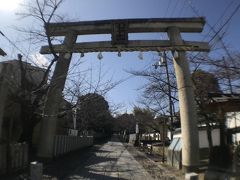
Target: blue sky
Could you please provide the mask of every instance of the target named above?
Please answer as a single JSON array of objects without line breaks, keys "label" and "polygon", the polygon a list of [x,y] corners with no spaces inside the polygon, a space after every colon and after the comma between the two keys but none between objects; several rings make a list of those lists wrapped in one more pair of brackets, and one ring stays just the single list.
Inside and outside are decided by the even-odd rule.
[{"label": "blue sky", "polygon": [[[176,17],[195,17],[199,15],[206,17],[208,23],[212,25],[212,26],[218,23],[215,27],[216,31],[224,23],[239,3],[239,0],[168,0],[66,0],[60,8],[58,12],[62,14],[69,19],[78,21],[111,19],[134,18],[153,18]],[[143,70],[148,68],[152,68],[152,64],[156,63],[156,55],[153,53],[144,53],[144,60],[139,60],[137,52],[132,53],[122,53],[122,57],[119,58],[116,53],[103,53],[104,57],[100,63],[95,54],[88,54],[81,60],[84,62],[80,68],[84,71],[90,67],[95,67],[95,74],[99,70],[99,66],[102,65],[102,71],[106,74],[103,78],[107,79],[113,77],[114,80],[120,80],[129,77],[129,74],[124,71],[129,70]],[[14,13],[21,11],[21,7],[15,7],[15,9],[4,8],[3,4],[6,0],[0,0],[1,5],[0,12],[0,20],[1,24],[0,29],[11,41],[15,42],[18,47],[28,55],[29,44],[23,41],[22,40],[23,35],[15,30],[14,30],[13,26],[29,28],[28,27],[38,26],[30,19],[21,19]],[[137,104],[137,100],[140,95],[140,91],[138,89],[143,86],[146,82],[143,78],[131,78],[118,86],[107,94],[107,99],[111,102],[116,104],[120,103],[124,105],[123,111],[131,111],[133,104]],[[240,46],[238,45],[240,38],[240,24],[239,20],[240,14],[240,10],[231,20],[229,24],[226,26],[227,30],[225,41],[232,51],[240,51]],[[0,57],[0,61],[14,58],[19,51],[16,47],[12,46],[4,37],[0,36],[0,47],[8,53],[7,57]],[[209,27],[206,24],[204,32],[200,35],[196,34],[183,37],[193,40],[202,40],[202,38],[208,31]],[[132,36],[129,38],[159,39],[167,37],[158,34],[140,36]],[[89,40],[89,37],[84,37],[78,40],[86,41]],[[97,40],[106,39],[106,36],[99,36]],[[37,53],[39,49],[37,48],[29,53]],[[19,0],[21,3],[25,0]],[[222,54],[214,54],[220,56]],[[11,1],[15,0],[7,0]]]}]

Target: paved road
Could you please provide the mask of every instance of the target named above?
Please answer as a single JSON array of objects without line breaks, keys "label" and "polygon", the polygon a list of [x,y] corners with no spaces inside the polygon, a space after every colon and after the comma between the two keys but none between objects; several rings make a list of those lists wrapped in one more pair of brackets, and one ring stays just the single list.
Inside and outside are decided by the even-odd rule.
[{"label": "paved road", "polygon": [[147,173],[145,169],[139,164],[127,150],[121,142],[116,140],[118,139],[114,138],[105,144],[97,151],[82,165],[77,168],[66,177],[65,180],[73,180],[90,179],[103,180],[101,179],[108,180],[120,179],[143,180],[152,180],[151,176]]},{"label": "paved road", "polygon": [[[180,180],[184,179],[183,174],[179,171],[170,168],[162,164],[158,161],[153,161],[142,152],[137,150],[136,148],[130,145],[125,144],[125,146],[115,138],[112,138],[112,140],[104,143],[96,144],[92,147],[80,150],[58,158],[50,162],[44,164],[44,175],[43,180],[80,180],[84,179],[103,180],[126,180],[128,179],[133,180],[137,180],[168,179]],[[24,172],[19,174],[13,175],[9,177],[4,178],[4,180],[22,180],[28,178],[28,172]]]}]

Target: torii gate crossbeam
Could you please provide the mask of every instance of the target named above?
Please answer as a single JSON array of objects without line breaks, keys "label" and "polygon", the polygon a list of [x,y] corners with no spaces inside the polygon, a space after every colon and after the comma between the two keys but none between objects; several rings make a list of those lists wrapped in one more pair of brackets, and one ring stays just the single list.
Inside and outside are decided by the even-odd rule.
[{"label": "torii gate crossbeam", "polygon": [[[51,48],[47,46],[42,46],[41,53],[45,54],[52,53],[51,50],[60,54],[54,72],[47,97],[46,104],[44,108],[45,117],[43,118],[41,132],[41,137],[38,155],[42,157],[52,158],[53,152],[53,145],[56,127],[56,116],[59,106],[59,102],[61,98],[71,58],[72,53],[83,53],[103,51],[109,52],[130,51],[178,51],[178,56],[173,60],[177,81],[179,96],[179,104],[181,120],[182,136],[182,163],[184,171],[193,171],[199,164],[199,146],[196,111],[188,61],[186,59],[185,51],[209,51],[208,43],[200,42],[183,41],[180,32],[201,32],[205,23],[204,18],[169,18],[165,19],[126,19],[116,20],[94,21],[78,22],[54,23],[46,24],[47,35],[52,36],[65,36],[64,44],[54,45]],[[142,32],[167,32],[170,40],[160,41],[128,41],[128,33],[139,33]],[[77,35],[86,35],[87,34],[112,34],[112,41],[108,42],[98,42],[76,43]]]}]

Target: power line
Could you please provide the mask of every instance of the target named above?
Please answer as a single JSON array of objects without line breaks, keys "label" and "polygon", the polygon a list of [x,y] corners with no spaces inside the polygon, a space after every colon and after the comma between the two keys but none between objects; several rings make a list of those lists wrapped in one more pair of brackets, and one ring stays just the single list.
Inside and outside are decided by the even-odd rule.
[{"label": "power line", "polygon": [[227,10],[232,4],[235,0],[232,0],[226,7],[222,14],[218,19],[214,25],[212,26],[207,20],[206,22],[207,24],[210,28],[209,32],[204,36],[203,40],[210,35],[210,34],[212,30],[215,34],[216,32],[215,28],[220,21],[224,19],[224,15],[226,14]]},{"label": "power line", "polygon": [[36,66],[38,66],[34,61],[29,58],[28,57],[20,48],[16,46],[16,44],[11,41],[0,29],[0,34],[14,47],[23,55]]},{"label": "power line", "polygon": [[196,8],[193,6],[192,1],[193,0],[188,0],[188,4],[194,13],[199,17],[201,16]]},{"label": "power line", "polygon": [[215,35],[208,41],[211,42],[217,35],[218,37],[218,35],[222,30],[231,20],[238,11],[240,8],[240,2],[238,5],[234,10],[229,17],[225,22],[219,29],[220,30],[216,31]]},{"label": "power line", "polygon": [[[212,31],[214,32],[214,36],[209,40],[209,44],[215,37],[218,37],[218,40],[221,41],[222,45],[224,50],[230,58],[231,59],[233,59],[229,51],[226,47],[223,41],[221,36],[219,34],[222,30],[230,21],[237,12],[238,11],[240,7],[240,2],[238,5],[231,14],[229,18],[225,22],[219,29],[217,32],[212,25],[207,21],[206,20],[206,24],[210,27],[210,31],[205,35],[203,39],[205,39],[210,33]],[[199,13],[197,9],[192,5],[191,0],[189,0],[188,3],[193,12],[198,16],[199,16]],[[232,3],[231,1],[230,4],[225,8],[224,13],[226,13],[226,11],[230,6]],[[200,53],[198,53],[193,57],[192,56],[191,60],[195,59]],[[222,14],[218,20],[219,21],[224,18]],[[217,24],[216,22],[215,26]]]},{"label": "power line", "polygon": [[188,0],[184,0],[183,5],[179,13],[179,15],[180,17],[182,13],[184,8],[187,1]]},{"label": "power line", "polygon": [[166,17],[168,11],[170,7],[170,5],[172,1],[173,0],[169,0],[168,3],[167,9],[166,9],[164,17]]},{"label": "power line", "polygon": [[177,0],[177,2],[176,2],[174,7],[170,15],[171,16],[173,16],[175,11],[176,10],[178,5],[180,1],[181,0]]},{"label": "power line", "polygon": [[214,41],[214,39],[216,36],[221,43],[224,50],[227,54],[229,58],[233,61],[234,61],[234,59],[229,51],[226,46],[223,40],[222,41],[223,37],[218,34],[222,31],[222,30],[231,20],[238,11],[240,8],[240,2],[238,5],[234,10],[229,17],[221,27],[220,27],[218,31],[216,31],[214,36],[209,40],[209,44],[213,39]]},{"label": "power line", "polygon": [[[240,7],[240,2],[239,4],[236,8],[232,13],[225,23],[221,26],[219,30],[217,31],[214,29],[216,25],[217,25],[220,20],[222,20],[224,15],[229,7],[230,7],[234,0],[232,1],[231,1],[225,9],[223,13],[214,25],[213,27],[207,20],[206,23],[210,28],[210,29],[209,33],[205,35],[204,40],[210,33],[210,31],[212,31],[216,34],[208,41],[211,42],[217,35],[218,37],[218,35],[222,29],[226,26],[235,14],[236,14]],[[190,0],[188,0],[188,3],[193,12],[199,17],[200,17],[200,14],[198,10],[192,5],[192,1]]]},{"label": "power line", "polygon": [[213,26],[214,29],[220,21],[224,18],[224,16],[226,13],[228,9],[229,7],[230,9],[230,7],[233,3],[235,0],[232,0],[226,7],[222,14],[218,19],[217,21]]}]

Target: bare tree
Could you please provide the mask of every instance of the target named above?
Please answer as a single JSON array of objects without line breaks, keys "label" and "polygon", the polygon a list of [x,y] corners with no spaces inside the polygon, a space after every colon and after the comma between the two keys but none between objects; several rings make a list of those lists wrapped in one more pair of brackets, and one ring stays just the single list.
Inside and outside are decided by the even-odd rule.
[{"label": "bare tree", "polygon": [[[152,68],[148,70],[140,71],[128,71],[133,75],[143,77],[147,79],[148,81],[144,86],[139,89],[139,90],[143,90],[143,92],[140,98],[139,102],[156,113],[157,115],[161,115],[163,114],[167,115],[169,112],[169,96],[171,100],[173,107],[176,102],[178,102],[177,91],[175,76],[174,72],[173,71],[172,63],[168,58],[169,64],[169,72],[167,72],[165,68]],[[168,77],[169,75],[169,83],[168,80],[167,75]],[[169,91],[170,88],[170,93]]]},{"label": "bare tree", "polygon": [[[23,132],[24,135],[22,136],[21,141],[28,141],[31,145],[31,140],[34,126],[39,122],[44,114],[43,111],[45,105],[46,99],[46,95],[50,86],[48,80],[54,67],[55,63],[59,60],[59,55],[55,52],[53,48],[53,44],[57,42],[62,42],[62,38],[54,38],[49,35],[48,30],[48,24],[54,22],[60,22],[64,21],[64,16],[61,16],[58,11],[59,7],[63,4],[64,0],[36,0],[32,1],[29,1],[25,4],[23,4],[23,11],[18,13],[19,17],[24,18],[29,18],[33,19],[35,24],[36,24],[35,28],[27,29],[22,29],[18,28],[18,30],[27,34],[31,43],[35,47],[40,45],[44,42],[47,42],[51,52],[50,56],[48,56],[49,63],[45,70],[41,80],[37,85],[27,88],[28,84],[27,77],[27,69],[23,69],[23,59],[19,57],[19,64],[21,68],[21,84],[19,90],[19,92],[13,99],[17,100],[20,103],[23,110],[21,118],[23,122],[23,126],[29,126],[24,128],[22,128],[29,132]],[[102,78],[101,65],[100,68],[97,80],[88,79],[86,74],[80,78],[75,77],[90,72],[82,72],[79,70],[75,71],[72,69],[69,70],[67,78],[67,86],[64,91],[63,98],[65,97],[73,103],[70,109],[64,109],[63,112],[59,112],[56,116],[63,115],[72,110],[73,107],[76,106],[76,100],[81,96],[92,92],[97,93],[104,95],[123,81],[114,82],[113,84],[112,79],[103,82]],[[78,68],[80,64],[81,66],[81,61],[78,63],[72,67]]]}]

